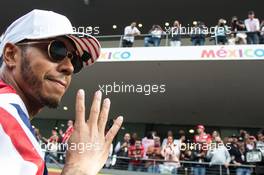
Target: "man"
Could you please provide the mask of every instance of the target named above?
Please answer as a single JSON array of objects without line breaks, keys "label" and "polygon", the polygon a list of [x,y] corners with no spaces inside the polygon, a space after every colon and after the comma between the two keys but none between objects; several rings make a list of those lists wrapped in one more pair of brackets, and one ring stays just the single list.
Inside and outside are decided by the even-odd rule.
[{"label": "man", "polygon": [[116,167],[119,169],[126,170],[128,169],[128,161],[129,163],[128,159],[123,158],[126,157],[128,157],[128,149],[130,142],[129,144],[130,138],[130,133],[125,133],[124,138],[123,136],[123,141],[121,142],[120,140],[117,144],[114,150],[116,155],[119,157],[123,157],[122,158],[118,158],[116,163]]},{"label": "man", "polygon": [[255,18],[255,14],[254,11],[249,11],[248,14],[248,19],[245,20],[245,25],[248,33],[247,34],[247,43],[250,44],[259,44],[259,38],[258,34],[260,30],[260,24],[259,19]]},{"label": "man", "polygon": [[142,163],[143,163],[141,159],[143,158],[144,154],[144,148],[141,142],[142,141],[138,139],[136,140],[135,141],[135,145],[130,145],[128,148],[128,156],[130,159],[128,167],[129,172],[130,171],[138,171],[140,172],[142,168]]},{"label": "man", "polygon": [[155,137],[154,140],[154,144],[153,146],[149,146],[147,149],[146,153],[149,159],[151,159],[153,160],[147,161],[146,162],[145,167],[146,167],[148,172],[151,173],[158,173],[160,172],[159,167],[159,165],[162,163],[158,161],[152,161],[154,160],[152,159],[160,160],[162,159],[161,150],[161,146],[160,137]]},{"label": "man", "polygon": [[162,169],[164,169],[163,171],[167,169],[168,170],[173,174],[177,174],[177,170],[180,166],[180,161],[179,163],[180,155],[180,150],[178,145],[174,144],[174,140],[173,136],[168,136],[167,140],[167,144],[163,147],[161,151],[161,155],[163,156],[165,161],[164,166]]},{"label": "man", "polygon": [[[194,142],[197,146],[196,145],[193,151],[193,157],[194,161],[201,163],[205,162],[205,158],[207,153],[207,149],[212,140],[210,134],[207,134],[205,131],[205,127],[202,125],[197,125],[197,135],[194,136]],[[198,165],[194,165],[194,175],[204,175],[206,174],[206,170],[204,164],[196,164]]]},{"label": "man", "polygon": [[67,142],[74,130],[73,123],[72,119],[71,121],[70,119],[67,123],[68,128],[67,129],[64,134],[62,139],[62,143],[67,143]]},{"label": "man", "polygon": [[195,135],[194,140],[195,143],[205,143],[209,145],[210,144],[212,139],[209,133],[208,135],[205,131],[205,127],[202,125],[197,125],[197,134],[199,135]]},{"label": "man", "polygon": [[[262,157],[264,158],[264,133],[264,129],[262,129],[258,132],[257,137],[258,141],[256,143],[256,149],[260,151],[261,151],[262,155]],[[264,160],[263,158],[262,160],[262,162],[257,163],[256,170],[256,174],[259,175],[264,174]]]},{"label": "man", "polygon": [[130,26],[126,26],[124,32],[123,40],[122,43],[123,47],[132,47],[133,45],[135,36],[140,35],[140,31],[138,30],[136,26],[136,22],[132,22]]},{"label": "man", "polygon": [[241,165],[249,164],[246,161],[246,156],[247,150],[245,146],[244,139],[242,137],[238,137],[238,138],[234,140],[229,151],[231,158],[231,163],[235,165],[235,169],[236,175],[250,175],[252,173],[250,168],[246,167],[241,167]]},{"label": "man", "polygon": [[210,161],[209,166],[210,164],[210,172],[212,172],[207,174],[213,174],[213,175],[219,172],[220,168],[219,166],[221,165],[222,167],[221,171],[223,171],[219,174],[229,174],[228,171],[228,167],[231,160],[230,154],[229,153],[223,142],[220,137],[221,136],[217,136],[210,146],[210,147],[207,153],[207,157]]},{"label": "man", "polygon": [[[96,60],[100,53],[100,46],[98,42],[95,38],[85,34],[77,35],[73,32],[73,28],[70,22],[65,16],[50,11],[34,10],[18,19],[9,26],[1,38],[0,53],[2,64],[0,70],[0,138],[1,142],[0,147],[0,174],[19,175],[40,175],[47,174],[45,167],[44,156],[34,136],[30,121],[44,106],[53,108],[57,107],[62,97],[69,86],[73,73],[77,73],[82,69],[83,65],[92,65]],[[95,93],[90,112],[89,119],[85,122],[85,95],[84,90],[79,90],[76,97],[76,109],[74,129],[72,135],[68,141],[68,148],[66,162],[61,174],[64,175],[96,175],[106,161],[111,143],[122,123],[122,117],[118,117],[112,127],[106,135],[104,133],[109,111],[110,103],[110,99],[105,99],[101,108],[102,93],[98,91]],[[80,149],[79,144],[86,145],[85,149]]]}]

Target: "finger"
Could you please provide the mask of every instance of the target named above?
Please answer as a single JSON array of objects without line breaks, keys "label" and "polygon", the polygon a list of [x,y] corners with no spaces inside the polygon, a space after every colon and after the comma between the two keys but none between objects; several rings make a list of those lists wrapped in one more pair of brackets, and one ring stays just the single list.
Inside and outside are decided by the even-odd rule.
[{"label": "finger", "polygon": [[99,134],[103,137],[105,135],[104,131],[105,133],[105,129],[108,118],[110,107],[110,99],[106,98],[107,99],[104,99],[101,111],[99,116],[98,123],[98,128]]},{"label": "finger", "polygon": [[83,89],[79,89],[81,90],[78,90],[76,97],[76,101],[75,112],[76,110],[75,119],[75,126],[78,127],[82,124],[85,123],[85,93]]},{"label": "finger", "polygon": [[96,130],[98,131],[97,123],[99,114],[100,112],[101,101],[102,95],[101,91],[99,90],[98,92],[97,90],[94,96],[94,97],[90,111],[89,120],[88,118],[88,122],[89,128],[90,126],[92,130]]},{"label": "finger", "polygon": [[106,146],[107,144],[108,146],[112,143],[113,139],[116,135],[118,131],[122,125],[123,121],[123,117],[121,116],[119,116],[115,121],[112,127],[111,128],[107,133],[105,138],[106,142]]}]

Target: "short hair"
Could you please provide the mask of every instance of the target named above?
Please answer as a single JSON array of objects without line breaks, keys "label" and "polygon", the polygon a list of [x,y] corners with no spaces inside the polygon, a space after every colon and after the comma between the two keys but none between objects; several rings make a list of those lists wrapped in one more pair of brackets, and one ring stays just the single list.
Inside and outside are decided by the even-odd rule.
[{"label": "short hair", "polygon": [[248,15],[254,15],[255,14],[254,11],[250,11],[249,10]]}]

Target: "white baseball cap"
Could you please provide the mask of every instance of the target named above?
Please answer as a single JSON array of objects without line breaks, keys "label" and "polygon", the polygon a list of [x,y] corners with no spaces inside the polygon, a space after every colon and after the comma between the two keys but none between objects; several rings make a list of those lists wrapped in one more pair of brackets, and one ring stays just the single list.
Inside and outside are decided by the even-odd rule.
[{"label": "white baseball cap", "polygon": [[0,56],[2,55],[4,47],[7,43],[16,43],[21,41],[25,39],[43,39],[52,38],[60,36],[64,36],[72,40],[76,47],[76,51],[79,56],[82,60],[84,65],[91,65],[99,58],[100,54],[101,47],[99,41],[94,37],[88,34],[84,33],[75,32],[71,23],[67,17],[57,13],[50,11],[41,10],[35,9],[23,16],[18,19],[11,24],[3,34],[0,39]]}]

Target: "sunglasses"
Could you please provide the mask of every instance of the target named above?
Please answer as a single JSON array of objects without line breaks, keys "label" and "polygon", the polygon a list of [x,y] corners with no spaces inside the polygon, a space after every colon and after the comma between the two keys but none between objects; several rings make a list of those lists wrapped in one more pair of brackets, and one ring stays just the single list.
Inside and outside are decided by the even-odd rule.
[{"label": "sunglasses", "polygon": [[69,58],[74,68],[74,72],[72,73],[78,73],[83,67],[83,62],[81,58],[73,51],[69,51],[63,41],[57,40],[53,40],[51,41],[30,41],[20,42],[16,44],[19,45],[40,45],[44,44],[45,48],[44,50],[46,50],[51,61],[54,62],[59,62],[65,59],[65,58]]}]

